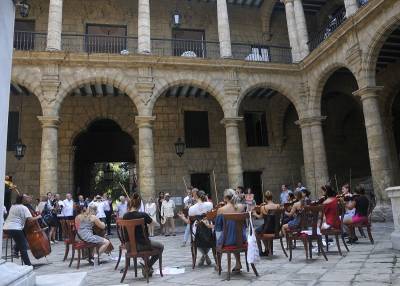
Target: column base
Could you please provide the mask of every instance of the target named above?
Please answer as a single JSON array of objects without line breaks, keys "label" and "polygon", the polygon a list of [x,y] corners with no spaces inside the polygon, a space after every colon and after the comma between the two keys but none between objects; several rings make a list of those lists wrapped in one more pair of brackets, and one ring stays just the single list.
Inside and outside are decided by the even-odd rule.
[{"label": "column base", "polygon": [[375,207],[373,211],[371,216],[371,220],[374,222],[389,222],[393,221],[393,214],[391,206],[389,203],[378,203]]},{"label": "column base", "polygon": [[395,231],[391,234],[392,248],[396,250],[400,250],[400,233],[399,231]]},{"label": "column base", "polygon": [[32,266],[24,266],[2,260],[0,260],[0,285],[19,286],[35,286],[35,274]]}]

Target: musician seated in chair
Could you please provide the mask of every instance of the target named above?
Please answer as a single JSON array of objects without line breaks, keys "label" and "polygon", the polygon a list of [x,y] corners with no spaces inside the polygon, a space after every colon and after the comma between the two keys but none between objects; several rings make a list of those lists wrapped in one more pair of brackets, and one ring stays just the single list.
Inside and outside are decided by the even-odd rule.
[{"label": "musician seated in chair", "polygon": [[357,186],[355,190],[355,195],[353,195],[352,200],[346,205],[350,209],[355,209],[355,215],[352,217],[344,217],[343,223],[348,226],[350,231],[350,235],[348,243],[353,243],[359,240],[358,239],[355,233],[354,228],[352,225],[361,223],[368,222],[368,212],[370,204],[369,200],[365,195],[365,190],[361,186]]},{"label": "musician seated in chair", "polygon": [[41,218],[41,216],[32,217],[31,213],[27,207],[23,205],[26,195],[18,195],[15,201],[15,204],[11,206],[8,216],[3,227],[7,234],[12,237],[15,242],[17,251],[19,251],[21,255],[22,262],[26,265],[32,265],[27,252],[28,248],[28,243],[24,231],[25,223],[30,220],[37,220]]},{"label": "musician seated in chair", "polygon": [[290,211],[291,212],[285,211],[285,214],[291,218],[291,220],[287,223],[282,226],[282,234],[285,236],[288,231],[295,230],[300,227],[300,225],[301,219],[300,214],[303,210],[305,205],[303,196],[304,196],[302,191],[295,191],[295,195],[296,201],[293,205]]},{"label": "musician seated in chair", "polygon": [[327,185],[326,186],[322,186],[321,189],[324,193],[325,199],[322,204],[324,208],[324,218],[322,226],[322,229],[340,229],[340,224],[339,215],[337,211],[338,205],[338,200],[336,197],[337,193],[336,192],[331,186]]},{"label": "musician seated in chair", "polygon": [[[94,234],[93,229],[95,226],[100,229],[104,230],[106,226],[100,219],[96,217],[97,209],[96,205],[90,205],[86,210],[86,211],[78,215],[75,219],[75,225],[76,223],[78,237],[82,240],[86,242],[95,244],[99,246],[98,251],[98,255],[100,255],[106,251],[110,244],[110,241],[103,237]],[[94,256],[95,264],[97,259],[97,253],[95,253]]]},{"label": "musician seated in chair", "polygon": [[280,208],[280,205],[273,202],[273,197],[271,191],[266,191],[265,194],[264,204],[260,205],[260,211],[259,215],[255,210],[252,214],[259,219],[264,218],[264,223],[255,230],[257,237],[257,243],[259,250],[260,256],[268,256],[268,249],[267,245],[264,245],[266,250],[265,252],[262,252],[262,248],[261,243],[259,236],[263,234],[275,234],[275,214],[271,214],[270,211],[276,210]]},{"label": "musician seated in chair", "polygon": [[[193,227],[193,232],[199,249],[202,255],[199,262],[198,266],[203,266],[205,261],[209,265],[211,265],[211,260],[208,253],[212,245],[215,247],[215,241],[212,236],[212,231],[209,225],[207,220],[203,219],[197,222]],[[209,202],[206,194],[203,190],[198,191],[196,196],[197,202],[189,208],[188,213],[189,217],[195,216],[200,218],[213,209],[213,203]]]},{"label": "musician seated in chair", "polygon": [[[233,221],[229,221],[227,225],[227,236],[224,240],[223,233],[223,225],[224,223],[223,214],[243,213],[245,209],[245,205],[237,202],[240,202],[234,190],[230,189],[226,189],[224,193],[224,200],[226,205],[218,209],[215,225],[215,230],[217,242],[217,247],[221,247],[225,239],[225,246],[236,245],[236,241],[235,224]],[[242,267],[239,253],[235,253],[234,256],[235,256],[236,264],[232,270],[233,273],[237,273],[240,272]],[[243,232],[243,242],[247,242],[246,234],[246,230],[244,227]]]},{"label": "musician seated in chair", "polygon": [[[161,254],[164,248],[163,244],[160,243],[153,240],[149,240],[150,244],[149,246],[147,240],[145,236],[148,236],[148,232],[147,225],[155,223],[151,217],[147,213],[139,211],[141,206],[142,200],[138,193],[134,193],[128,204],[128,211],[123,217],[124,220],[139,219],[144,218],[146,226],[145,232],[144,234],[141,226],[137,226],[135,230],[135,235],[137,250],[138,252],[151,250],[158,249]],[[156,255],[150,258],[149,265],[150,270],[149,272],[149,276],[153,276],[152,275],[154,271],[152,266],[156,263],[160,256]],[[143,263],[142,266],[143,275],[145,278],[144,268],[145,270]]]}]

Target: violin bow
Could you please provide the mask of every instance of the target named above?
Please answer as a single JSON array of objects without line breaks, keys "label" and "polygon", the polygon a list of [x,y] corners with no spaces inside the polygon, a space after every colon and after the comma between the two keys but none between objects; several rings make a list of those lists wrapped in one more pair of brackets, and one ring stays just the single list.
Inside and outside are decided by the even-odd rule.
[{"label": "violin bow", "polygon": [[262,176],[261,177],[261,187],[262,197],[263,203],[265,201],[264,186]]},{"label": "violin bow", "polygon": [[188,190],[188,187],[184,176],[182,176],[183,182],[185,186],[185,190]]},{"label": "violin bow", "polygon": [[216,178],[214,168],[213,170],[213,176],[214,188],[216,199],[217,204],[219,203],[217,189],[216,182]]},{"label": "violin bow", "polygon": [[336,174],[334,175],[336,187],[336,191],[339,192],[338,186],[337,175]]}]

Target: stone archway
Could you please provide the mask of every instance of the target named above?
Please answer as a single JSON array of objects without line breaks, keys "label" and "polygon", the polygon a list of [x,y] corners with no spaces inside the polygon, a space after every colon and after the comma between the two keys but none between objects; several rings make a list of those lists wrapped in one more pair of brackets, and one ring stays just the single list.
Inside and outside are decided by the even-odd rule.
[{"label": "stone archway", "polygon": [[74,157],[74,185],[75,195],[83,195],[86,197],[91,197],[96,194],[96,190],[93,190],[91,185],[92,171],[95,163],[103,163],[120,162],[136,164],[135,154],[133,148],[135,144],[134,140],[128,133],[124,132],[116,122],[110,119],[97,119],[90,123],[88,128],[75,137],[73,144],[75,150]]}]

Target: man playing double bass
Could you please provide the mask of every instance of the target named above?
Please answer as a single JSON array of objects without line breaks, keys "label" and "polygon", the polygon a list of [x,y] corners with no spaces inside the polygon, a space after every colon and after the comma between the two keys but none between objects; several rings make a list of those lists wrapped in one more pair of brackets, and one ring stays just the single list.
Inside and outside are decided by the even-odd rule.
[{"label": "man playing double bass", "polygon": [[31,265],[31,263],[27,252],[28,248],[28,243],[24,231],[24,227],[26,222],[32,220],[37,220],[41,218],[41,216],[32,217],[31,213],[27,207],[23,205],[24,201],[24,195],[18,195],[15,201],[15,204],[11,206],[8,216],[6,220],[3,228],[7,233],[8,235],[12,237],[16,245],[16,249],[20,252],[22,261],[26,265]]}]

